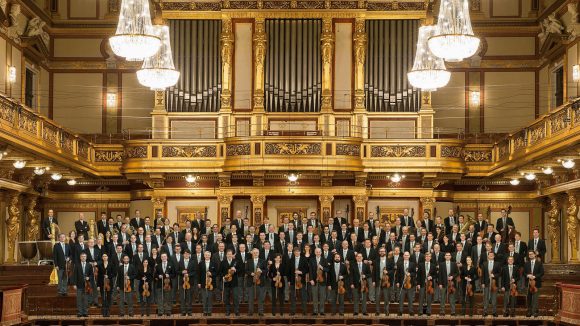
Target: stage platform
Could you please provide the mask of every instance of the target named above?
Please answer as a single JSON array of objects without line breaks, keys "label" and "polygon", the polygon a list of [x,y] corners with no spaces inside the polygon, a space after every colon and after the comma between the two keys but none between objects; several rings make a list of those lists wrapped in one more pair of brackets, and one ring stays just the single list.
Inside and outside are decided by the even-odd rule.
[{"label": "stage platform", "polygon": [[230,326],[281,326],[285,325],[300,326],[344,326],[348,325],[357,326],[371,325],[416,326],[444,326],[448,325],[491,326],[540,326],[563,325],[555,321],[553,317],[544,316],[536,318],[516,317],[512,318],[496,317],[490,317],[482,318],[481,316],[467,317],[436,316],[412,317],[405,315],[401,317],[395,316],[384,317],[366,316],[360,316],[355,317],[350,314],[335,317],[327,316],[318,318],[298,316],[291,317],[287,315],[273,317],[267,315],[261,318],[226,316],[219,314],[209,317],[205,317],[200,314],[184,317],[175,314],[169,317],[160,317],[153,316],[149,318],[137,317],[115,317],[103,318],[97,315],[92,315],[87,318],[79,318],[68,316],[30,316],[28,323],[32,325],[121,325],[168,326],[201,326],[205,325]]}]

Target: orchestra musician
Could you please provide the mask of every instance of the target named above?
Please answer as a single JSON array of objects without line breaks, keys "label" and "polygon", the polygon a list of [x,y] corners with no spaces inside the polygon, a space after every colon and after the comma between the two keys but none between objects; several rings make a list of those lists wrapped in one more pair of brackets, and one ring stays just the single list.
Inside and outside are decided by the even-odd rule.
[{"label": "orchestra musician", "polygon": [[94,289],[92,287],[94,276],[94,271],[92,266],[86,261],[87,256],[84,252],[80,254],[80,259],[79,263],[75,265],[74,269],[73,278],[73,287],[76,291],[77,317],[88,317],[88,303],[89,297]]},{"label": "orchestra musician", "polygon": [[456,286],[456,278],[458,275],[457,265],[451,261],[451,253],[447,252],[444,256],[445,260],[439,264],[439,287],[441,291],[440,313],[441,317],[445,315],[445,307],[448,301],[450,305],[451,309],[451,315],[455,317],[455,302],[456,298],[454,289]]},{"label": "orchestra musician", "polygon": [[158,310],[158,316],[166,315],[170,317],[172,310],[172,281],[175,277],[175,270],[172,263],[168,261],[168,256],[166,252],[161,253],[161,263],[157,264],[155,271],[156,289],[157,306]]},{"label": "orchestra musician", "polygon": [[53,236],[51,228],[52,224],[56,224],[58,227],[58,221],[56,217],[55,215],[54,217],[54,212],[53,208],[48,210],[48,215],[42,222],[42,229],[44,237],[44,240],[51,240]]},{"label": "orchestra musician", "polygon": [[322,249],[317,247],[314,251],[314,257],[311,258],[309,266],[310,283],[312,291],[313,307],[314,305],[313,312],[314,316],[320,315],[324,317],[324,310],[326,299],[326,274],[328,271],[328,264],[326,260],[322,256]]},{"label": "orchestra musician", "polygon": [[462,266],[461,271],[462,287],[464,291],[462,310],[463,317],[465,315],[467,306],[469,306],[469,315],[473,317],[474,307],[474,293],[476,289],[476,281],[478,278],[477,269],[473,259],[471,256],[467,256],[465,262],[466,263]]},{"label": "orchestra musician", "polygon": [[[528,253],[528,260],[525,265],[525,269],[524,272],[526,276],[528,289],[527,294],[527,307],[528,307],[526,316],[529,317],[533,316],[538,318],[538,303],[539,291],[542,286],[542,280],[544,273],[543,260],[539,260],[534,250],[530,250]],[[534,229],[534,234],[536,231]]]},{"label": "orchestra musician", "polygon": [[138,266],[137,276],[136,278],[140,280],[139,284],[138,291],[141,297],[141,316],[150,316],[150,306],[153,301],[153,295],[150,293],[154,292],[153,284],[154,274],[154,268],[149,259],[145,259],[139,267]]},{"label": "orchestra musician", "polygon": [[379,248],[378,257],[374,263],[373,278],[373,287],[375,287],[375,316],[380,315],[380,306],[381,296],[384,301],[383,307],[385,316],[389,314],[389,309],[391,292],[395,283],[394,280],[394,269],[391,265],[386,253],[386,249],[382,247]]},{"label": "orchestra musician", "polygon": [[129,316],[133,316],[133,285],[136,275],[137,277],[135,267],[129,263],[129,256],[124,255],[122,259],[123,264],[119,267],[117,277],[117,282],[116,286],[120,292],[119,307],[119,317],[123,317],[125,313],[125,305],[128,309]]},{"label": "orchestra musician", "polygon": [[103,317],[109,317],[110,313],[110,309],[113,297],[112,297],[114,285],[113,283],[117,270],[117,266],[113,265],[109,260],[109,257],[107,253],[103,253],[97,268],[98,272],[97,283],[97,287],[100,291],[101,296],[102,300],[101,311]]},{"label": "orchestra musician", "polygon": [[502,275],[501,279],[502,283],[502,290],[504,293],[504,317],[512,316],[513,318],[515,315],[515,305],[517,294],[517,284],[519,276],[516,265],[514,264],[515,258],[514,256],[508,256],[507,261],[507,265],[503,266],[502,271]]},{"label": "orchestra musician", "polygon": [[[272,316],[275,316],[277,312],[281,316],[285,315],[284,314],[284,302],[285,290],[286,282],[284,282],[284,278],[286,271],[282,258],[281,254],[277,253],[274,257],[274,262],[268,267],[267,278],[270,282],[269,286],[271,287]],[[262,305],[263,310],[263,301],[265,300],[260,300],[259,305]]]},{"label": "orchestra musician", "polygon": [[222,263],[220,267],[220,273],[222,277],[223,281],[223,299],[225,303],[225,315],[229,317],[233,300],[234,311],[235,315],[239,317],[239,299],[238,288],[237,284],[238,280],[237,262],[234,258],[233,250],[227,250],[226,255],[226,259]]},{"label": "orchestra musician", "polygon": [[191,257],[190,251],[186,248],[184,251],[183,257],[177,270],[182,280],[181,288],[176,289],[180,294],[180,300],[181,316],[192,315],[192,289],[195,285],[194,281],[195,277],[195,271],[196,267],[195,262]]},{"label": "orchestra musician", "polygon": [[[265,287],[269,287],[269,284],[266,284],[267,263],[259,257],[260,252],[256,247],[252,251],[252,258],[247,260],[245,270],[247,275],[246,280],[248,292],[248,315],[252,316],[254,312],[255,300],[258,299],[258,312],[259,316],[264,316],[264,309]],[[269,297],[273,298],[272,292]],[[273,305],[275,301],[272,299]]]},{"label": "orchestra musician", "polygon": [[213,296],[215,288],[216,288],[218,271],[218,263],[214,260],[212,260],[212,256],[210,251],[205,251],[203,261],[199,265],[199,280],[198,285],[201,289],[203,309],[203,316],[210,316],[212,312]]},{"label": "orchestra musician", "polygon": [[499,288],[499,284],[496,283],[500,275],[501,269],[499,262],[495,261],[495,255],[493,251],[489,251],[487,255],[487,260],[482,263],[483,277],[482,283],[482,287],[484,291],[484,303],[483,314],[484,318],[487,314],[490,302],[492,306],[492,313],[494,317],[497,317],[497,288]]},{"label": "orchestra musician", "polygon": [[399,298],[399,311],[398,315],[402,316],[405,297],[408,301],[408,305],[409,315],[413,316],[414,312],[413,307],[413,303],[415,295],[416,278],[416,274],[417,268],[414,262],[410,260],[410,255],[407,250],[403,255],[403,259],[400,263],[398,270],[399,271],[397,281],[397,286],[400,290],[401,294]]},{"label": "orchestra musician", "polygon": [[434,291],[435,284],[433,279],[437,278],[437,268],[435,263],[431,262],[431,252],[426,252],[424,256],[424,262],[418,264],[417,279],[417,288],[419,291],[419,305],[418,307],[419,311],[418,313],[420,317],[423,313],[423,309],[425,302],[427,307],[425,312],[427,316],[430,316],[432,312],[432,306]]},{"label": "orchestra musician", "polygon": [[57,291],[58,295],[63,296],[67,296],[68,272],[67,268],[71,268],[69,262],[71,258],[71,250],[69,244],[65,243],[66,236],[63,232],[58,235],[58,241],[53,247],[53,261],[54,265],[57,270],[58,282]]},{"label": "orchestra musician", "polygon": [[327,288],[330,294],[330,302],[332,306],[332,315],[335,316],[337,309],[337,302],[339,306],[338,311],[340,316],[344,316],[344,300],[346,289],[348,286],[348,273],[347,268],[344,262],[342,262],[341,257],[339,253],[335,253],[334,256],[333,263],[329,267],[329,274],[327,278]]},{"label": "orchestra musician", "polygon": [[306,307],[307,299],[306,282],[309,266],[306,258],[301,253],[301,249],[297,247],[293,249],[293,255],[287,267],[288,285],[290,288],[290,315],[293,316],[296,312],[296,303],[298,295],[300,295],[301,306],[303,315],[307,315],[307,305]]}]

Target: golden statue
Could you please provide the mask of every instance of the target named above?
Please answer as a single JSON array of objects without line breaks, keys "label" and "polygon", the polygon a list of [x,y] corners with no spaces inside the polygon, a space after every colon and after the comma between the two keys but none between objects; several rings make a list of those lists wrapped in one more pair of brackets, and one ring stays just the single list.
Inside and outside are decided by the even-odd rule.
[{"label": "golden statue", "polygon": [[95,219],[90,219],[89,222],[89,239],[96,239],[96,233],[97,231]]},{"label": "golden statue", "polygon": [[26,239],[29,241],[35,241],[39,240],[40,225],[39,224],[39,217],[40,213],[35,210],[36,204],[37,203],[36,198],[31,198],[27,205],[28,225],[26,232]]},{"label": "golden statue", "polygon": [[559,255],[560,245],[559,246],[560,232],[560,212],[557,201],[554,197],[550,202],[551,208],[548,212],[549,220],[547,230],[551,240],[551,249],[552,263],[560,263]]},{"label": "golden statue", "polygon": [[578,221],[578,207],[576,201],[575,194],[569,194],[568,197],[569,204],[567,210],[567,230],[569,239],[571,246],[571,250],[570,261],[575,263],[578,259],[577,257],[578,245],[577,241]]},{"label": "golden statue", "polygon": [[15,263],[15,245],[18,239],[20,232],[20,210],[18,206],[19,202],[19,194],[17,193],[15,194],[11,194],[9,210],[9,216],[6,222],[7,223],[8,249],[8,254],[7,263]]}]

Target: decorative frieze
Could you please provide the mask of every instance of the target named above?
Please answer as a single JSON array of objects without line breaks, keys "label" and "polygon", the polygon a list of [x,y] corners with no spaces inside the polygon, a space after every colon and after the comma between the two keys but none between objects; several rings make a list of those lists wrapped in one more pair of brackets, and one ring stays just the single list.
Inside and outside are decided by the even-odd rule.
[{"label": "decorative frieze", "polygon": [[146,158],[147,156],[147,147],[145,146],[137,146],[133,147],[126,147],[125,150],[125,158]]},{"label": "decorative frieze", "polygon": [[33,135],[36,136],[38,132],[38,122],[37,118],[33,113],[26,110],[21,110],[19,116],[18,124],[21,131],[24,131]]},{"label": "decorative frieze", "polygon": [[321,155],[321,143],[265,143],[265,154],[270,155]]},{"label": "decorative frieze", "polygon": [[458,146],[441,146],[441,157],[450,158],[459,158],[461,157],[463,148]]},{"label": "decorative frieze", "polygon": [[226,147],[226,156],[230,157],[231,156],[251,155],[251,145],[248,143],[244,144],[228,144]]},{"label": "decorative frieze", "polygon": [[85,160],[88,159],[89,148],[89,144],[83,140],[78,140],[77,143],[77,155]]},{"label": "decorative frieze", "polygon": [[419,145],[415,146],[391,145],[371,145],[371,157],[426,157],[426,146]]},{"label": "decorative frieze", "polygon": [[345,0],[257,0],[234,1],[232,0],[212,1],[203,1],[199,0],[192,2],[162,2],[161,6],[164,11],[205,11],[238,10],[258,10],[262,9],[269,10],[273,9],[296,10],[312,10],[335,9],[343,10],[348,9],[354,10],[366,9],[370,11],[426,11],[426,3],[423,1],[419,2],[415,1],[390,1],[370,2],[362,0],[351,1]]},{"label": "decorative frieze", "polygon": [[0,119],[1,119],[10,123],[10,124],[14,123],[15,118],[17,110],[15,105],[12,103],[8,101],[3,98],[1,98],[0,105]]},{"label": "decorative frieze", "polygon": [[96,150],[95,153],[95,162],[109,163],[113,163],[122,162],[124,154],[124,152],[119,150]]},{"label": "decorative frieze", "polygon": [[529,137],[530,145],[536,144],[537,143],[545,139],[546,135],[546,130],[544,121],[540,123],[535,125],[529,128]]},{"label": "decorative frieze", "polygon": [[214,145],[197,145],[193,146],[162,146],[162,157],[180,157],[184,158],[205,157],[216,157],[217,151],[217,147]]},{"label": "decorative frieze", "polygon": [[465,162],[492,162],[492,156],[493,158],[492,151],[490,150],[463,150],[463,158]]},{"label": "decorative frieze", "polygon": [[561,111],[550,117],[550,123],[551,133],[552,135],[560,132],[567,128],[569,124],[568,114],[568,110],[561,110]]},{"label": "decorative frieze", "polygon": [[336,146],[336,155],[352,156],[356,157],[360,157],[360,145],[356,144],[341,144],[337,143]]},{"label": "decorative frieze", "polygon": [[58,131],[56,127],[49,124],[43,124],[42,133],[42,137],[44,141],[54,145],[58,144],[57,143],[57,137]]},{"label": "decorative frieze", "polygon": [[61,134],[61,140],[60,145],[63,151],[70,153],[73,153],[73,142],[74,136],[67,132],[63,130],[62,130],[60,136]]}]

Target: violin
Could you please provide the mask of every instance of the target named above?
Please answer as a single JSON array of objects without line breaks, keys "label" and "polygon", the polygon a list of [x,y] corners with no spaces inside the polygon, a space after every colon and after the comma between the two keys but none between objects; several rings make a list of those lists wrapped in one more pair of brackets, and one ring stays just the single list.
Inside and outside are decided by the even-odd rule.
[{"label": "violin", "polygon": [[224,277],[224,281],[227,282],[231,282],[233,278],[234,273],[232,269],[230,268],[227,273]]},{"label": "violin", "polygon": [[163,289],[164,291],[168,291],[171,290],[171,285],[170,278],[167,277],[163,279]]},{"label": "violin", "polygon": [[515,297],[516,296],[518,295],[517,286],[515,282],[512,282],[510,286],[510,295]]},{"label": "violin", "polygon": [[124,292],[129,293],[127,292],[131,292],[132,288],[131,289],[131,284],[130,280],[127,275],[126,273],[125,275]]},{"label": "violin", "polygon": [[528,289],[529,293],[536,293],[538,290],[536,286],[536,280],[534,279],[530,279],[528,283]]},{"label": "violin", "polygon": [[404,288],[406,289],[410,289],[412,286],[411,281],[411,277],[406,275],[405,277]]},{"label": "violin", "polygon": [[477,270],[477,274],[479,278],[481,278],[483,274],[483,271],[480,265],[479,267],[478,265]]},{"label": "violin", "polygon": [[191,287],[189,280],[189,276],[187,273],[183,275],[183,289],[185,290],[189,290]]},{"label": "violin", "polygon": [[323,283],[324,281],[324,272],[319,266],[317,270],[317,274],[316,281],[319,283]]},{"label": "violin", "polygon": [[368,282],[366,278],[365,278],[361,280],[361,292],[363,293],[367,293],[368,291]]},{"label": "violin", "polygon": [[274,278],[275,286],[277,288],[282,288],[283,286],[282,278],[279,271],[276,275]]},{"label": "violin", "polygon": [[68,259],[66,262],[66,265],[65,265],[67,277],[68,278],[70,279],[72,275],[73,270],[72,267],[72,260]]},{"label": "violin", "polygon": [[471,297],[474,295],[473,288],[473,284],[472,286],[471,282],[467,282],[466,289],[466,295],[470,297]]},{"label": "violin", "polygon": [[295,279],[295,289],[299,290],[302,289],[303,286],[302,281],[302,277],[298,274],[296,274]]},{"label": "violin", "polygon": [[497,286],[495,278],[491,280],[491,283],[490,288],[491,292],[497,292]]},{"label": "violin", "polygon": [[145,297],[149,297],[151,294],[149,290],[149,285],[148,283],[144,278],[143,283],[143,289],[142,296]]},{"label": "violin", "polygon": [[383,288],[387,288],[391,286],[390,281],[390,280],[387,269],[386,270],[386,266],[383,271],[383,276],[381,280],[381,285]]},{"label": "violin", "polygon": [[110,282],[109,278],[105,275],[104,282],[104,289],[107,293],[108,292],[111,290],[110,286]]},{"label": "violin", "polygon": [[344,295],[346,291],[344,284],[344,281],[343,280],[339,280],[338,283],[338,294]]},{"label": "violin", "polygon": [[261,269],[257,268],[254,274],[254,284],[256,285],[260,285],[261,283],[261,276],[262,272]]},{"label": "violin", "polygon": [[455,292],[455,285],[453,281],[453,280],[449,281],[448,282],[448,286],[447,290],[448,294],[454,294]]},{"label": "violin", "polygon": [[426,293],[429,295],[433,295],[434,293],[433,281],[432,280],[428,280],[426,286]]},{"label": "violin", "polygon": [[213,284],[211,272],[207,272],[206,277],[206,281],[205,288],[210,291],[214,290],[213,289]]},{"label": "violin", "polygon": [[90,280],[86,279],[85,282],[85,293],[89,295],[93,294],[92,293],[92,288],[90,282]]}]

